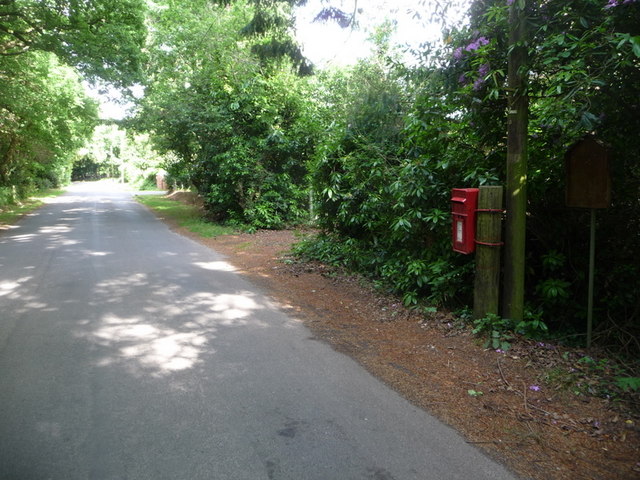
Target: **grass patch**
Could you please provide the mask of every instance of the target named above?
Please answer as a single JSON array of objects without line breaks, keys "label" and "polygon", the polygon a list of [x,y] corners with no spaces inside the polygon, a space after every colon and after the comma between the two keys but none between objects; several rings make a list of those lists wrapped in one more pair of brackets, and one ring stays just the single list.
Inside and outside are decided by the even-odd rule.
[{"label": "grass patch", "polygon": [[236,247],[237,250],[245,250],[253,246],[254,244],[254,242],[248,241],[238,244]]},{"label": "grass patch", "polygon": [[137,201],[159,213],[163,216],[174,221],[180,226],[202,237],[211,238],[222,235],[229,235],[237,232],[236,228],[218,224],[212,223],[202,217],[202,213],[197,206],[184,204],[178,201],[168,199],[163,195],[142,195],[136,197]]},{"label": "grass patch", "polygon": [[11,225],[24,215],[33,211],[40,207],[44,204],[44,199],[58,196],[64,193],[65,189],[48,189],[36,193],[28,198],[20,201],[14,204],[10,204],[0,205],[0,226]]}]

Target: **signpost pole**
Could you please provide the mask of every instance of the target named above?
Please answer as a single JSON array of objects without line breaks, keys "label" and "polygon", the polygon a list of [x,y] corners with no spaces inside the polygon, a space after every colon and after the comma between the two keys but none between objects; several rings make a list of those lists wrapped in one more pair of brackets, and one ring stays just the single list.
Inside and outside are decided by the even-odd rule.
[{"label": "signpost pole", "polygon": [[592,207],[590,218],[591,218],[590,235],[589,271],[588,298],[587,327],[587,340],[586,344],[587,348],[590,348],[592,340],[593,310],[594,273],[595,267],[595,243],[596,221],[596,210]]},{"label": "signpost pole", "polygon": [[590,234],[587,319],[587,332],[586,347],[590,349],[592,342],[594,290],[596,226],[596,208],[609,208],[611,201],[611,182],[608,150],[592,136],[586,136],[571,147],[565,155],[566,173],[566,203],[568,207],[590,209]]}]

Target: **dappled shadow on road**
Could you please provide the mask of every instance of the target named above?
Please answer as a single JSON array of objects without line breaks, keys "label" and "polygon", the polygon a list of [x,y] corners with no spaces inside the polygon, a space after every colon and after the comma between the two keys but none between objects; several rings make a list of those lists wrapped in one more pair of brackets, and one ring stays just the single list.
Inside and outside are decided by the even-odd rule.
[{"label": "dappled shadow on road", "polygon": [[220,293],[202,291],[188,294],[166,280],[160,285],[143,280],[144,275],[137,275],[131,283],[125,277],[99,283],[95,290],[98,299],[92,302],[96,307],[114,305],[113,311],[119,312],[129,310],[117,307],[123,298],[130,296],[132,288],[151,288],[160,287],[161,291],[153,294],[142,303],[134,301],[136,315],[129,316],[111,312],[103,314],[97,321],[90,322],[87,329],[82,329],[80,335],[100,348],[101,353],[96,361],[99,366],[122,366],[132,375],[149,375],[158,377],[193,368],[201,364],[208,357],[216,353],[215,340],[220,329],[234,327],[265,328],[269,325],[254,317],[255,312],[266,307],[250,292]]},{"label": "dappled shadow on road", "polygon": [[[92,191],[87,185],[79,185],[66,195],[50,200],[48,205],[0,237],[0,307],[10,319],[3,328],[23,322],[41,322],[48,329],[64,329],[91,353],[92,364],[96,367],[121,368],[132,376],[161,377],[196,368],[216,352],[216,341],[221,330],[241,327],[253,329],[265,329],[269,325],[255,314],[267,307],[264,299],[246,290],[235,278],[234,268],[210,252],[192,252],[190,244],[171,234],[144,209],[134,204],[130,196],[116,191]],[[159,234],[166,235],[170,240],[158,248],[148,237]]]}]

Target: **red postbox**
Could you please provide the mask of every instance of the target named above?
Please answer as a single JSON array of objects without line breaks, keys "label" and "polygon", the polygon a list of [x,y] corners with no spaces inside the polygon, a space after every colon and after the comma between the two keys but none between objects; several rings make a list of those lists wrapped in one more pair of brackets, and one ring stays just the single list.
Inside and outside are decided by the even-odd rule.
[{"label": "red postbox", "polygon": [[467,254],[473,253],[475,249],[476,215],[479,188],[465,188],[459,189],[452,189],[451,201],[452,215],[452,234],[453,250],[460,253]]}]

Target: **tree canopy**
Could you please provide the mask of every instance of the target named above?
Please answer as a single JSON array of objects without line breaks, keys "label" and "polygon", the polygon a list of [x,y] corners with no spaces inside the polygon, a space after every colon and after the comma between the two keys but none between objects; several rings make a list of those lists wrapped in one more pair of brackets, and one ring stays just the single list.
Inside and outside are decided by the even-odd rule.
[{"label": "tree canopy", "polygon": [[34,187],[55,186],[68,181],[76,152],[91,135],[98,120],[96,103],[87,97],[82,81],[103,82],[122,87],[141,81],[141,66],[144,58],[145,24],[145,1],[136,0],[0,0],[0,187],[4,201],[26,194]]},{"label": "tree canopy", "polygon": [[130,85],[140,80],[140,69],[144,54],[143,50],[145,34],[145,0],[0,0],[0,57],[14,56],[36,51],[49,52],[58,56],[61,61],[80,70],[89,79],[101,79],[118,86]]},{"label": "tree canopy", "polygon": [[97,105],[86,96],[79,77],[75,71],[60,63],[55,55],[43,52],[32,52],[16,57],[8,57],[0,60],[0,78],[4,87],[0,90],[0,188],[18,188],[17,195],[28,192],[33,187],[56,186],[68,180],[76,149],[81,148],[92,131],[97,118]]},{"label": "tree canopy", "polygon": [[[293,43],[293,38],[277,25],[269,32],[246,35],[247,22],[254,17],[246,2],[236,2],[231,6],[218,6],[205,2],[191,2],[187,8],[158,9],[152,16],[153,34],[150,38],[152,55],[148,67],[150,83],[143,102],[140,120],[142,127],[151,130],[159,148],[175,152],[179,157],[168,169],[182,182],[193,184],[204,197],[212,216],[219,219],[253,223],[263,227],[274,227],[300,217],[305,210],[307,161],[313,148],[313,124],[309,117],[312,111],[308,99],[307,82],[299,77],[300,65],[286,53],[281,52],[265,55],[263,48],[276,38],[285,43]],[[279,2],[278,9],[287,7],[286,2]]]}]

